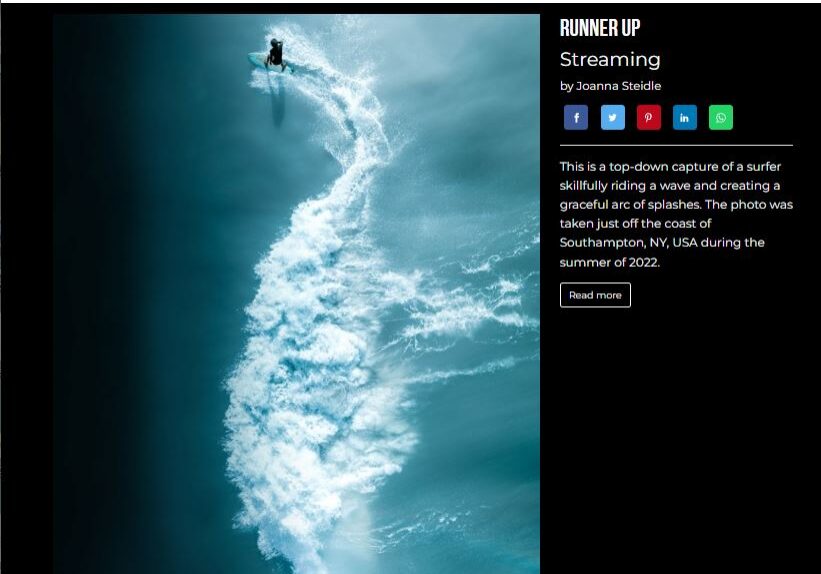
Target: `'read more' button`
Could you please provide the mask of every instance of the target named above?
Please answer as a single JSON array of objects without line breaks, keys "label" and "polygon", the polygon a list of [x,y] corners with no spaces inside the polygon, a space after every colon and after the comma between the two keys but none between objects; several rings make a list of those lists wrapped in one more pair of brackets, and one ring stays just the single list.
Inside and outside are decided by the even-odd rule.
[{"label": "'read more' button", "polygon": [[631,307],[631,299],[632,291],[631,284],[627,282],[612,283],[594,282],[564,283],[560,284],[560,308],[577,308],[581,309],[588,308],[622,308],[627,309]]}]

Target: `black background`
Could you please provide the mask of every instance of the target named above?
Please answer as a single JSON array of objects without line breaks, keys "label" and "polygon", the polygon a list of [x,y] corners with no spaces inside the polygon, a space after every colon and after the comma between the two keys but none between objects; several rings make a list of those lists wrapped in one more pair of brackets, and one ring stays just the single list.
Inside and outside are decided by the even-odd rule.
[{"label": "black background", "polygon": [[[565,522],[555,540],[582,564],[606,562],[658,570],[674,566],[788,568],[808,536],[793,512],[810,505],[803,487],[809,479],[808,441],[815,428],[807,405],[815,376],[808,358],[816,342],[815,268],[818,260],[814,247],[818,119],[808,85],[817,68],[814,20],[804,6],[672,5],[657,8],[618,6],[555,9],[557,15],[541,22],[552,53],[542,54],[551,81],[544,92],[552,128],[542,141],[553,185],[568,177],[558,171],[557,161],[591,156],[603,161],[761,161],[772,157],[785,164],[783,199],[795,200],[794,212],[717,218],[718,235],[751,234],[768,238],[767,250],[716,253],[685,251],[663,256],[662,270],[560,271],[558,281],[632,281],[634,306],[629,310],[561,310],[550,288],[552,312],[543,332],[555,353],[545,353],[543,425],[559,434],[542,438],[551,477],[544,486],[557,495],[556,512]],[[560,39],[558,17],[639,18],[643,21],[637,39]],[[662,53],[662,67],[658,72],[596,68],[560,68],[559,53],[566,50],[581,53]],[[658,80],[664,91],[561,96],[555,82],[583,77],[587,81]],[[794,143],[793,149],[681,148],[599,148],[593,151],[558,147],[558,143]],[[635,104],[661,104],[664,110],[661,132],[637,132],[635,126]],[[734,104],[735,126],[731,132],[709,132],[706,111],[708,104]],[[624,103],[628,111],[625,132],[599,130],[599,105]],[[563,131],[562,105],[586,103],[590,108],[588,132]],[[670,109],[675,104],[699,105],[698,131],[672,131]],[[554,252],[545,251],[543,268],[557,270],[560,257],[591,257],[594,251],[558,249],[559,223],[548,220],[556,229]],[[558,187],[543,190],[544,209],[557,211]],[[545,519],[550,520],[551,494],[545,494]]]},{"label": "black background", "polygon": [[[785,181],[785,190],[779,194],[722,194],[721,199],[793,200],[798,208],[792,212],[736,214],[700,211],[702,216],[715,218],[713,235],[730,237],[750,235],[769,239],[766,250],[661,253],[662,270],[562,270],[561,281],[632,281],[635,287],[631,320],[659,318],[668,313],[682,315],[692,322],[700,316],[717,318],[726,313],[743,318],[767,314],[787,318],[801,303],[800,293],[812,264],[800,243],[805,240],[811,205],[816,201],[805,182],[807,166],[802,158],[811,157],[815,120],[811,101],[801,102],[802,83],[809,68],[807,39],[813,32],[804,19],[771,7],[744,7],[742,20],[736,8],[721,9],[680,5],[669,9],[609,8],[605,17],[599,7],[573,11],[572,17],[642,18],[642,26],[636,38],[559,38],[557,18],[555,22],[556,51],[543,60],[556,62],[555,72],[565,81],[580,79],[587,81],[658,80],[665,88],[658,92],[613,92],[560,95],[559,105],[586,103],[590,109],[588,131],[564,131],[562,109],[547,117],[555,118],[556,143],[693,143],[794,144],[796,148],[563,148],[556,157],[563,160],[593,159],[597,162],[720,162],[731,161],[758,162],[773,158],[785,165],[783,173],[754,176]],[[557,64],[560,51],[597,54],[632,52],[663,55],[659,72],[632,68],[562,68]],[[612,103],[624,103],[627,112],[626,131],[599,130],[599,106]],[[636,104],[662,104],[663,126],[661,132],[636,131]],[[733,131],[709,131],[706,106],[725,103],[734,104],[735,124]],[[671,123],[671,107],[677,104],[695,104],[699,107],[698,131],[673,131]],[[648,193],[644,195],[600,196],[615,199],[700,199],[698,194]],[[678,212],[630,214],[641,217],[686,219],[699,213]],[[595,250],[560,250],[559,257],[595,257]],[[695,177],[642,176],[638,179],[694,181]],[[596,194],[564,194],[561,199],[592,199]],[[553,167],[559,181],[576,177]],[[751,180],[752,175],[736,174],[737,181]],[[580,212],[577,217],[592,217],[592,212]],[[573,314],[572,323],[585,320]],[[647,231],[630,235],[647,236]]]},{"label": "black background", "polygon": [[[813,9],[801,6],[510,6],[482,6],[482,12],[542,12],[543,163],[555,175],[560,142],[633,140],[635,133],[599,132],[594,108],[589,132],[570,134],[561,128],[562,105],[572,102],[556,91],[555,82],[570,75],[559,66],[559,17],[641,17],[640,51],[662,50],[663,69],[652,76],[666,85],[663,93],[640,103],[733,103],[736,128],[727,134],[709,133],[702,112],[698,134],[669,132],[642,134],[646,141],[667,141],[674,135],[684,141],[793,142],[786,179],[799,208],[783,220],[766,222],[771,246],[751,259],[681,255],[660,273],[634,278],[634,308],[629,311],[562,311],[554,299],[558,281],[590,279],[585,274],[558,274],[555,251],[545,256],[545,300],[554,308],[543,316],[542,505],[545,565],[556,570],[584,571],[595,565],[657,571],[677,566],[790,568],[812,535],[799,516],[813,517],[814,498],[806,491],[817,448],[808,448],[815,429],[811,389],[817,378],[809,358],[817,343],[813,235],[815,228],[816,94],[808,87],[818,68]],[[87,182],[88,194],[71,206],[52,201],[53,176],[72,177],[72,169],[53,156],[52,126],[51,19],[52,11],[145,11],[142,6],[80,8],[4,5],[2,44],[3,361],[2,560],[4,572],[88,572],[98,554],[129,550],[110,547],[110,531],[123,521],[140,521],[139,501],[122,497],[129,468],[110,464],[121,460],[122,436],[111,429],[126,426],[137,411],[129,393],[128,363],[116,374],[105,368],[123,358],[108,344],[112,330],[121,334],[130,309],[110,292],[128,292],[128,273],[105,274],[106,264],[130,257],[128,203],[102,203],[94,197],[118,166],[108,165]],[[53,228],[53,212],[71,208],[78,218],[72,229]],[[71,416],[71,406],[89,401],[99,406],[97,416],[79,421]],[[112,139],[104,124],[88,127],[87,138],[102,145]],[[607,40],[572,43],[581,52],[607,52]],[[120,243],[99,244],[101,229],[122,229]],[[545,179],[545,207],[554,210],[553,176]],[[265,6],[205,7],[210,11],[264,11]],[[372,10],[334,5],[311,9],[331,12]],[[589,105],[632,102],[620,95],[615,102],[590,97]],[[193,5],[162,7],[162,11],[191,12]],[[80,291],[88,306],[82,315],[75,312]],[[54,552],[67,561],[52,569],[52,536]],[[609,150],[610,160],[634,153]],[[123,384],[107,385],[115,374]],[[467,8],[442,6],[442,12]]]}]

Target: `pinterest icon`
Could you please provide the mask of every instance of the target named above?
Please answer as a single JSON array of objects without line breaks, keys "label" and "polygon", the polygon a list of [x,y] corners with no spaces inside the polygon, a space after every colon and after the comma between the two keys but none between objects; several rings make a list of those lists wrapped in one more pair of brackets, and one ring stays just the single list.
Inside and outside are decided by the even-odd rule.
[{"label": "pinterest icon", "polygon": [[638,130],[661,130],[661,116],[662,118],[661,106],[657,105],[637,105],[637,126]]}]

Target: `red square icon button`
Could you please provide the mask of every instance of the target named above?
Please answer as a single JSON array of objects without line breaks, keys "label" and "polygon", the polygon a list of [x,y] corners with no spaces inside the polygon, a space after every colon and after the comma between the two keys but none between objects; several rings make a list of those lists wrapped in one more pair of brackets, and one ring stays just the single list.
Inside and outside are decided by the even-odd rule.
[{"label": "red square icon button", "polygon": [[661,118],[662,118],[661,106],[657,105],[637,105],[637,126],[638,130],[661,130]]}]

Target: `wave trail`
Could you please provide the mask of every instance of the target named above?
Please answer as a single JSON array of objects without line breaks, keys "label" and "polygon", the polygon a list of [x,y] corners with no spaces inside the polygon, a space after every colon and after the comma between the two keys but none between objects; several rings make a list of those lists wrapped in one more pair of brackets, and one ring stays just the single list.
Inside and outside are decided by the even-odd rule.
[{"label": "wave trail", "polygon": [[[297,26],[285,24],[270,28],[264,45],[274,37],[285,41],[286,59],[298,65],[298,73],[283,75],[281,85],[314,103],[324,124],[316,136],[342,168],[336,181],[293,209],[290,225],[255,268],[260,288],[247,308],[249,336],[242,357],[225,383],[230,400],[225,419],[228,476],[238,488],[242,505],[236,524],[257,530],[259,550],[267,557],[285,556],[298,574],[328,574],[322,551],[335,524],[391,475],[397,473],[418,440],[405,412],[412,404],[407,392],[410,385],[512,367],[521,359],[509,358],[470,370],[454,370],[413,376],[381,340],[387,315],[401,313],[404,327],[396,340],[406,342],[469,335],[483,322],[493,322],[514,329],[538,329],[538,321],[517,314],[519,284],[505,279],[492,287],[489,295],[442,290],[421,271],[403,275],[390,270],[369,235],[370,201],[376,170],[390,163],[394,156],[383,126],[383,108],[370,89],[370,77],[341,74],[320,50]],[[249,85],[266,93],[275,87],[267,71],[254,69]]]},{"label": "wave trail", "polygon": [[[271,28],[266,43],[274,36],[285,41],[290,59],[300,66],[301,73],[286,77],[287,85],[318,105],[321,116],[331,119],[332,128],[322,135],[324,144],[343,169],[341,176],[319,197],[303,202],[294,210],[289,229],[255,268],[261,286],[248,308],[250,337],[242,358],[227,382],[231,402],[226,415],[228,474],[239,489],[243,507],[237,523],[258,529],[258,545],[266,558],[284,554],[299,572],[322,574],[327,571],[320,556],[323,536],[343,511],[348,493],[372,491],[385,477],[400,470],[402,459],[416,439],[400,416],[404,393],[401,385],[377,384],[368,351],[379,328],[370,299],[375,286],[368,272],[379,265],[366,233],[368,196],[374,170],[391,159],[390,148],[381,125],[382,108],[363,78],[350,78],[336,71],[317,48],[293,26]],[[264,91],[273,89],[265,71],[254,70],[250,85]]]}]

